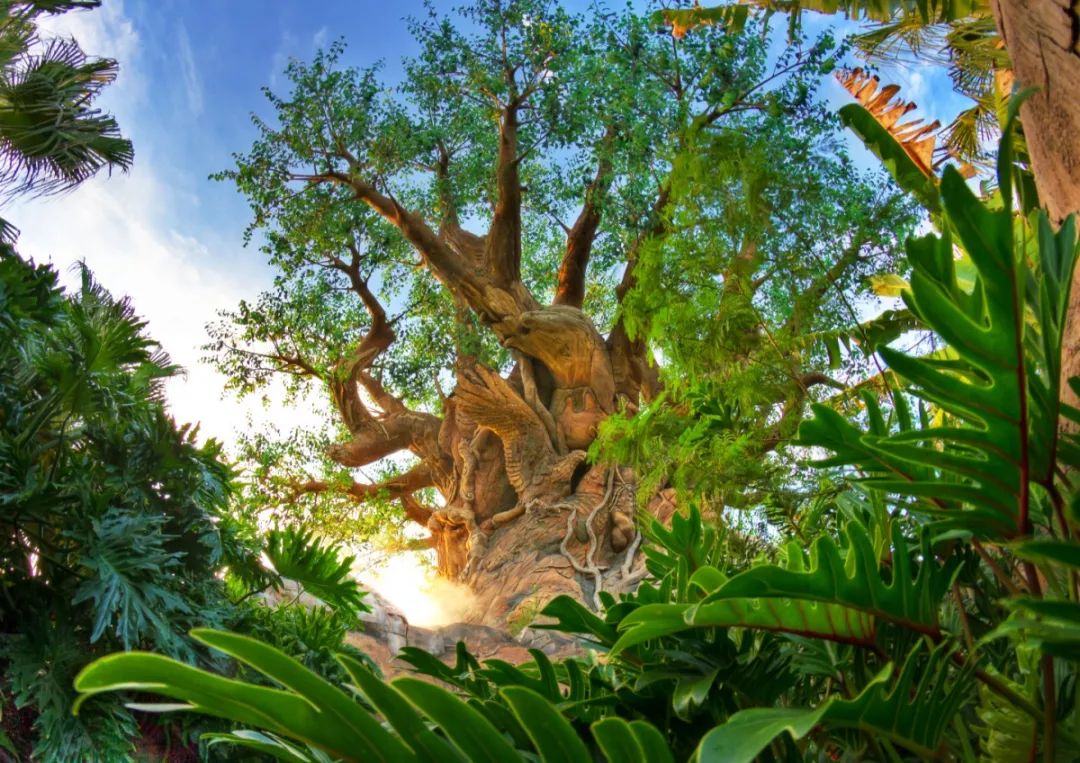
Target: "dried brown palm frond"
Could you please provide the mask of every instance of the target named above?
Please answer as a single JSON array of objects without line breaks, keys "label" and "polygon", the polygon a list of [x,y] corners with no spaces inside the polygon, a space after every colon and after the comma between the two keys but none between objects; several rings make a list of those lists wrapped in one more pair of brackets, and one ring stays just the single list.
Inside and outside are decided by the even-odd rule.
[{"label": "dried brown palm frond", "polygon": [[[880,78],[858,67],[853,69],[836,72],[841,84],[870,114],[880,125],[888,131],[920,170],[929,177],[934,177],[943,162],[956,154],[947,146],[937,147],[938,138],[941,132],[941,123],[937,120],[926,124],[922,119],[902,120],[918,106],[913,102],[907,102],[897,96],[901,86],[894,84],[881,85]],[[966,164],[961,164],[960,171],[967,176],[974,174],[974,168]]]}]

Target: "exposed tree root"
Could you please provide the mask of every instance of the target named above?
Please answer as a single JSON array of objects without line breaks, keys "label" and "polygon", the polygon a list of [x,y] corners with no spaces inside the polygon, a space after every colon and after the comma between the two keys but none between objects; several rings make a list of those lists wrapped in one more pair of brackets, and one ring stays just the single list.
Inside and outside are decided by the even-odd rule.
[{"label": "exposed tree root", "polygon": [[561,553],[571,564],[576,571],[585,575],[591,575],[594,580],[593,605],[596,610],[602,608],[599,595],[603,588],[603,568],[597,565],[595,557],[600,545],[600,540],[595,531],[593,524],[595,518],[600,511],[610,504],[614,493],[615,474],[618,470],[614,468],[609,472],[605,494],[591,511],[586,520],[585,527],[588,537],[588,546],[586,554],[586,565],[581,565],[569,550],[568,545],[570,540],[574,533],[574,521],[577,515],[576,509],[572,507],[567,516],[567,529],[560,546]]}]

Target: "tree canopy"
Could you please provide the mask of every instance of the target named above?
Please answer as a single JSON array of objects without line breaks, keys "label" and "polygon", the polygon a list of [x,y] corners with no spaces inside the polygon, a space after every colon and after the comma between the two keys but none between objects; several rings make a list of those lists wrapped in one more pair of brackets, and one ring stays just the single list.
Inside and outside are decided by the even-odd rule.
[{"label": "tree canopy", "polygon": [[[343,42],[288,68],[289,93],[267,93],[274,117],[256,120],[260,138],[221,178],[233,181],[252,204],[251,236],[278,271],[274,289],[224,315],[212,329],[211,356],[240,393],[250,393],[281,377],[297,395],[314,385],[329,392],[328,420],[336,443],[300,432],[291,442],[253,435],[246,452],[259,483],[256,500],[271,507],[301,501],[332,528],[369,533],[405,518],[430,526],[443,505],[453,505],[466,464],[459,445],[476,427],[498,432],[503,445],[479,440],[479,476],[490,484],[472,508],[477,524],[525,502],[523,485],[505,485],[523,430],[476,411],[498,393],[529,405],[524,415],[558,454],[591,447],[600,422],[622,409],[630,416],[655,400],[656,410],[640,427],[674,415],[665,444],[674,443],[696,415],[684,381],[719,365],[737,426],[708,434],[709,449],[782,418],[727,461],[760,458],[793,432],[814,390],[830,383],[826,345],[802,337],[836,331],[858,312],[842,295],[871,273],[896,269],[902,239],[916,215],[889,182],[859,174],[839,149],[837,123],[814,99],[818,83],[840,54],[831,38],[795,43],[770,59],[766,25],[735,34],[720,28],[675,40],[648,15],[604,11],[579,17],[550,2],[476,2],[454,19],[433,12],[409,23],[420,47],[399,85],[384,84],[378,67],[347,67]],[[653,492],[679,479],[662,454],[638,460],[615,448],[613,458],[638,467]],[[499,372],[513,389],[499,391],[495,377],[477,377],[475,365]],[[381,460],[402,451],[416,460]],[[353,470],[374,463],[375,475]]]}]

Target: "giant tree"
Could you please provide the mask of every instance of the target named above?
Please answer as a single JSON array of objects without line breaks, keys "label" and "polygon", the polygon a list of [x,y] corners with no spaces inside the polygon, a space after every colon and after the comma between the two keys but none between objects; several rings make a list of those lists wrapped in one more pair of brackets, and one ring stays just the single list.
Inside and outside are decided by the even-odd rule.
[{"label": "giant tree", "polygon": [[[467,581],[479,595],[471,618],[496,624],[532,597],[565,592],[584,598],[630,585],[638,573],[634,470],[588,459],[599,425],[614,414],[632,415],[662,391],[647,335],[628,326],[621,304],[635,286],[643,253],[676,237],[682,246],[717,247],[718,269],[701,277],[732,292],[749,282],[785,279],[801,245],[818,258],[783,283],[821,295],[846,282],[852,268],[893,252],[898,210],[876,214],[873,195],[822,201],[819,231],[801,229],[802,244],[769,221],[768,205],[796,197],[799,174],[779,171],[784,162],[828,162],[829,118],[811,97],[815,79],[832,66],[830,40],[789,49],[777,60],[766,60],[767,36],[760,27],[733,36],[718,28],[680,40],[629,12],[577,17],[544,0],[483,0],[462,11],[457,24],[433,14],[410,23],[421,52],[405,63],[405,80],[394,88],[381,83],[379,68],[347,68],[342,44],[289,67],[290,94],[268,94],[274,117],[256,120],[258,139],[227,176],[252,203],[251,229],[279,274],[274,288],[213,326],[210,350],[240,391],[252,391],[281,377],[295,393],[314,383],[328,392],[337,439],[322,451],[334,468],[315,474],[275,471],[281,444],[254,439],[256,468],[274,502],[294,502],[316,512],[344,496],[358,512],[393,502],[399,515],[428,528],[441,574]],[[699,216],[728,220],[727,234],[694,235],[696,221],[679,216],[680,155],[719,134],[763,136],[785,124],[789,141],[771,154],[759,140],[744,162],[770,160],[770,182],[788,182],[787,197],[732,171],[716,178],[728,189],[700,205]],[[823,358],[810,351],[783,355],[784,375],[756,405],[760,419],[801,407],[825,376],[808,374]],[[647,495],[642,502],[661,512],[672,507]],[[757,204],[758,217],[733,214],[743,205]],[[745,330],[764,336],[769,328],[751,322]],[[833,175],[855,182],[850,167]],[[808,306],[806,331],[818,311]]]}]

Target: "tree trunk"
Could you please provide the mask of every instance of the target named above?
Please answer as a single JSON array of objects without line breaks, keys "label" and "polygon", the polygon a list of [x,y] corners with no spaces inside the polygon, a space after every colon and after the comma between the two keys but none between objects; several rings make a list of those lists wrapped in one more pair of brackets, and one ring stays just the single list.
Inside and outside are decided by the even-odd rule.
[{"label": "tree trunk", "polygon": [[615,390],[607,347],[589,319],[578,308],[556,305],[524,313],[508,331],[506,346],[519,349],[516,369],[506,378],[468,358],[459,363],[457,387],[447,400],[438,444],[454,459],[451,478],[439,487],[446,506],[432,512],[428,523],[442,576],[465,582],[475,595],[468,620],[500,628],[534,612],[561,593],[595,605],[599,589],[615,593],[629,589],[641,576],[640,535],[635,526],[634,477],[630,469],[587,465],[585,451],[594,439],[599,422],[614,410]]},{"label": "tree trunk", "polygon": [[[1055,222],[1060,222],[1069,214],[1080,211],[1080,9],[1068,0],[994,0],[992,6],[999,30],[1011,60],[1015,77],[1021,88],[1034,87],[1039,89],[1026,100],[1021,109],[1024,130],[1040,199]],[[1079,269],[1074,278],[1067,323],[1064,334],[1062,377],[1067,400],[1075,405],[1080,403],[1064,383],[1070,377],[1080,375],[1080,273]]]}]

